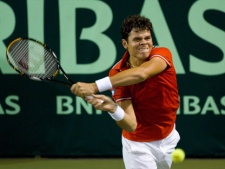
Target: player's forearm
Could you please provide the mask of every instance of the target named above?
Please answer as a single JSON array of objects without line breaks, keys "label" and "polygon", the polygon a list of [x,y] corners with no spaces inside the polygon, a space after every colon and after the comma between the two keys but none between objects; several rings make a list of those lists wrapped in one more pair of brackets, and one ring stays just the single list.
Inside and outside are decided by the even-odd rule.
[{"label": "player's forearm", "polygon": [[120,128],[125,130],[129,132],[134,132],[136,130],[137,124],[136,120],[135,120],[130,117],[128,116],[130,115],[125,114],[124,118],[120,121],[116,121],[117,124]]},{"label": "player's forearm", "polygon": [[145,80],[146,78],[144,74],[141,70],[141,68],[134,68],[124,71],[121,72],[115,75],[110,77],[110,81],[111,81],[113,87],[122,86],[126,86],[134,84],[136,84]]},{"label": "player's forearm", "polygon": [[[133,111],[130,106],[126,105],[129,104],[125,102],[126,111],[129,111],[129,113],[127,113],[119,106],[121,105],[116,104],[116,108],[115,106],[113,110],[112,108],[112,111],[108,112],[111,117],[115,120],[117,124],[120,128],[125,130],[129,132],[131,132],[135,131],[135,130],[137,126],[136,118]],[[128,108],[129,106],[130,108]]]},{"label": "player's forearm", "polygon": [[147,75],[142,68],[138,67],[139,68],[134,68],[127,70],[121,72],[115,75],[110,77],[106,77],[98,80],[95,82],[95,90],[97,90],[100,92],[102,92],[111,89],[112,87],[123,86],[127,86],[129,85],[136,84],[143,81],[147,78]]}]

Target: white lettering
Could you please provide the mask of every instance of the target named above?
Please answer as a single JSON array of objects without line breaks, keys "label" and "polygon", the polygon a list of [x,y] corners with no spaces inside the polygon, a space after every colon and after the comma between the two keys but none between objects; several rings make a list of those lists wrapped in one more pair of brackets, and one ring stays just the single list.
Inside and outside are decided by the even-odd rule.
[{"label": "white lettering", "polygon": [[[199,59],[196,56],[190,55],[190,71],[198,74],[207,75],[217,75],[225,73],[225,49],[224,45],[225,33],[224,31],[208,23],[204,18],[204,13],[208,10],[216,10],[224,12],[225,10],[225,1],[217,0],[212,1],[210,0],[205,0],[203,1],[195,1],[195,2],[191,7],[188,16],[188,21],[190,26],[192,30],[196,35],[212,44],[213,44],[220,48],[224,55],[222,60],[218,62],[210,62]],[[213,53],[210,53],[207,55],[203,53],[205,57],[213,57]]]},{"label": "white lettering", "polygon": [[220,113],[218,108],[212,96],[208,96],[206,101],[202,109],[201,114],[204,115],[206,114],[206,112],[210,111],[214,112],[215,115],[219,115]]},{"label": "white lettering", "polygon": [[[91,104],[90,104],[83,99],[79,97],[75,97],[75,100],[73,100],[73,98],[69,96],[57,96],[56,99],[56,113],[59,115],[68,115],[72,113],[74,113],[77,115],[80,115],[85,112],[86,113],[89,115],[93,115],[93,109],[94,109]],[[101,115],[102,113],[102,111],[100,110],[95,110],[95,114],[97,115]],[[75,102],[75,106],[74,104],[73,102]],[[74,111],[75,109],[75,112]]]},{"label": "white lettering", "polygon": [[60,115],[66,115],[70,114],[74,111],[73,104],[72,106],[73,99],[71,97],[67,96],[57,96],[56,99],[56,113]]},{"label": "white lettering", "polygon": [[[225,96],[223,96],[220,101],[221,105],[225,106]],[[221,114],[225,115],[225,110],[223,109],[221,109]]]},{"label": "white lettering", "polygon": [[194,96],[185,96],[183,97],[184,103],[183,101],[184,105],[183,103],[184,109],[184,114],[187,115],[194,115],[199,113],[200,112],[200,108],[199,103],[200,99],[198,97]]},{"label": "white lettering", "polygon": [[19,97],[15,95],[12,95],[5,98],[7,99],[5,101],[8,106],[12,108],[10,109],[6,109],[6,111],[5,111],[7,115],[15,115],[19,113],[21,109],[20,110],[20,106],[16,103],[15,102],[15,101],[19,101]]},{"label": "white lettering", "polygon": [[0,115],[4,115],[5,113],[3,109],[1,103],[0,105]]},{"label": "white lettering", "polygon": [[162,10],[160,6],[160,5],[159,1],[153,1],[145,0],[141,11],[141,14],[149,18],[150,18],[153,23],[154,27],[154,32],[157,40],[160,46],[164,46],[169,48],[173,54],[173,59],[177,74],[185,74],[185,70],[184,69],[177,50],[173,39],[168,26]]},{"label": "white lettering", "polygon": [[27,0],[27,6],[28,24],[28,37],[31,37],[38,40],[42,42],[44,42],[44,0]]},{"label": "white lettering", "polygon": [[[101,72],[109,69],[116,60],[116,48],[113,42],[109,37],[102,33],[111,25],[113,17],[112,12],[109,6],[105,2],[101,1],[94,1],[90,0],[82,1],[77,1],[75,4],[73,1],[69,1],[59,0],[60,28],[60,50],[61,48],[60,56],[62,56],[61,61],[62,66],[65,67],[65,72],[73,74],[93,74]],[[76,47],[76,42],[75,38],[76,34],[76,27],[75,22],[76,18],[75,11],[78,8],[84,8],[89,9],[95,12],[96,16],[96,21],[94,25],[88,28],[83,28],[81,34],[80,39],[88,40],[94,43],[98,46],[100,53],[98,58],[95,62],[87,64],[77,64]],[[78,56],[81,57],[91,57],[89,56]]]},{"label": "white lettering", "polygon": [[180,113],[180,107],[179,107],[176,114],[179,115]]},{"label": "white lettering", "polygon": [[82,106],[89,115],[92,115],[93,114],[92,109],[92,105],[87,103],[85,100],[79,97],[76,97],[76,114],[80,115],[82,113],[81,104]]},{"label": "white lettering", "polygon": [[[12,9],[9,5],[2,1],[0,1],[0,47],[1,55],[5,56],[6,45],[2,42],[6,39],[12,34],[15,28],[16,21],[15,16],[15,15]],[[16,74],[15,70],[12,69],[7,62],[5,58],[1,56],[0,59],[0,69],[3,74]],[[4,22],[4,23],[2,22],[3,20]]]}]

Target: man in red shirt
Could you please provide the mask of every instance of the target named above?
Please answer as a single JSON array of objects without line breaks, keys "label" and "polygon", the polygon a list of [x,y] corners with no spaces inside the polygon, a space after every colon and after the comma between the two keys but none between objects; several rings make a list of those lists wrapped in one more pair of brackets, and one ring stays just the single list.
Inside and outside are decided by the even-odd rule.
[{"label": "man in red shirt", "polygon": [[[180,138],[178,133],[175,128],[176,112],[179,106],[179,98],[177,86],[176,74],[172,59],[172,55],[168,48],[162,47],[154,47],[152,40],[152,24],[149,19],[139,15],[133,15],[128,17],[123,21],[121,29],[122,41],[123,47],[127,50],[120,61],[110,70],[108,77],[98,80],[94,83],[84,83],[78,82],[71,87],[71,91],[75,94],[84,98],[96,108],[104,111],[108,111],[111,116],[122,130],[123,156],[126,169],[169,169],[172,163],[171,154],[175,148]],[[93,93],[100,92],[111,89],[114,102],[109,97],[102,95],[93,95]],[[92,94],[93,98],[87,97]]]}]

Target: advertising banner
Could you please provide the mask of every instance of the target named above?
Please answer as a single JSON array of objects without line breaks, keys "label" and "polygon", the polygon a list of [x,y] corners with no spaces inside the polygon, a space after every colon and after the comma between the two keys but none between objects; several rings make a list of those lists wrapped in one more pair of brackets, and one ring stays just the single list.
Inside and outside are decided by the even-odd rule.
[{"label": "advertising banner", "polygon": [[[225,134],[224,130],[225,116],[225,16],[225,1],[219,0],[192,0],[186,1],[140,0],[136,1],[124,0],[54,0],[0,0],[0,129],[0,156],[88,156],[94,157],[101,156],[121,156],[121,130],[106,112],[96,110],[84,100],[72,94],[70,88],[50,82],[43,82],[33,81],[22,77],[8,65],[5,54],[7,46],[13,39],[20,37],[31,37],[47,44],[56,54],[63,68],[74,81],[93,82],[108,75],[109,69],[120,60],[125,51],[121,44],[120,27],[123,19],[132,14],[140,14],[150,18],[153,24],[153,42],[155,46],[165,46],[172,51],[174,64],[176,68],[180,98],[180,106],[177,116],[176,127],[182,138],[177,146],[184,149],[188,157],[225,157]],[[58,78],[64,80],[63,74],[59,74]],[[104,94],[112,96],[108,90]]]}]

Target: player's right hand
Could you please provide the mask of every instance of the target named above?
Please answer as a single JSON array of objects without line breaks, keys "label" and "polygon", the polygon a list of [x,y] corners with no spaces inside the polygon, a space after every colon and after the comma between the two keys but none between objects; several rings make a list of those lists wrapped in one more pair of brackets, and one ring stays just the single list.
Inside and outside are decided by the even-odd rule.
[{"label": "player's right hand", "polygon": [[97,87],[95,83],[88,83],[78,82],[74,84],[73,84],[70,89],[72,93],[83,98],[86,98],[84,97],[89,96],[93,94],[98,92],[98,91]]}]

